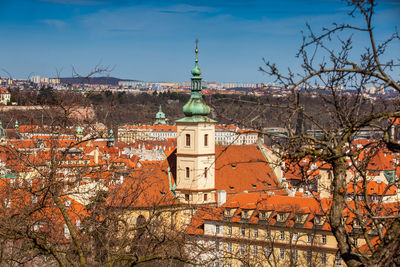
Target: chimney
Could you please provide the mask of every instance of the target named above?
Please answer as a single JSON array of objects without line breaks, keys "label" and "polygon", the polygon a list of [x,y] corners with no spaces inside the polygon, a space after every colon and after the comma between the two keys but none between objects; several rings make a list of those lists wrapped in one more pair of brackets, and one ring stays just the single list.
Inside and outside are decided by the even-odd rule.
[{"label": "chimney", "polygon": [[226,191],[224,190],[219,190],[218,193],[218,207],[222,206],[226,201]]},{"label": "chimney", "polygon": [[99,155],[99,150],[97,145],[94,151],[94,162],[97,166],[98,163]]}]

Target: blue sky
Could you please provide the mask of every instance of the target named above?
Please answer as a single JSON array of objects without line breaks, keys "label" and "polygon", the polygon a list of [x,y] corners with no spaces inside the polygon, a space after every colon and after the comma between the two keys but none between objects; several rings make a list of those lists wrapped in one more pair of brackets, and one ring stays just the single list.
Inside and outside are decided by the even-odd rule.
[{"label": "blue sky", "polygon": [[[71,76],[73,66],[80,74],[86,74],[97,64],[114,67],[111,76],[150,81],[184,81],[190,79],[190,70],[193,66],[194,39],[199,38],[199,59],[204,78],[209,81],[268,82],[270,78],[258,71],[264,57],[276,63],[283,68],[291,67],[297,71],[299,62],[294,56],[301,42],[300,31],[305,29],[305,22],[309,23],[317,30],[334,22],[350,22],[359,23],[359,21],[346,15],[347,5],[341,1],[325,0],[313,1],[283,0],[279,1],[261,0],[131,0],[0,0],[0,77],[7,76],[5,70],[14,77],[26,78],[31,74],[43,76],[56,76],[56,69],[61,70],[61,76]],[[376,33],[378,41],[388,36],[395,28],[400,26],[400,6],[397,0],[386,0],[379,3],[375,17]],[[388,53],[389,57],[399,58],[400,46],[398,42]],[[361,48],[367,40],[361,36],[355,36],[355,45]]]}]

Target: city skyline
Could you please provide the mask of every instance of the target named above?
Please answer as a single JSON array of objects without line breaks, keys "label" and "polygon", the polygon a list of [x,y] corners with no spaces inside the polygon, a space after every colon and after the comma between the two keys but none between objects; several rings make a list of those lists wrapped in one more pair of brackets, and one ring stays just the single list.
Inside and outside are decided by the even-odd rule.
[{"label": "city skyline", "polygon": [[[2,38],[0,57],[0,77],[26,78],[30,75],[53,77],[61,70],[61,77],[72,76],[72,65],[80,74],[86,74],[98,64],[109,66],[113,69],[109,76],[127,79],[136,79],[148,81],[188,81],[191,75],[187,71],[193,64],[194,39],[199,38],[199,64],[205,80],[223,82],[233,81],[242,82],[272,82],[269,78],[257,70],[262,64],[263,57],[275,62],[283,69],[298,65],[295,55],[301,42],[300,31],[306,29],[305,25],[306,21],[316,30],[335,22],[348,22],[353,19],[346,15],[347,8],[345,3],[338,1],[303,1],[299,3],[291,0],[282,2],[264,1],[204,1],[200,4],[196,1],[146,1],[49,0],[45,1],[0,1],[0,34],[7,38]],[[383,1],[378,5],[375,20],[375,32],[378,40],[389,36],[399,24],[399,20],[396,16],[400,10],[400,5],[394,1]],[[388,56],[395,58],[400,48],[398,44],[388,51]],[[358,42],[353,46],[362,48],[365,38],[357,36]]]}]

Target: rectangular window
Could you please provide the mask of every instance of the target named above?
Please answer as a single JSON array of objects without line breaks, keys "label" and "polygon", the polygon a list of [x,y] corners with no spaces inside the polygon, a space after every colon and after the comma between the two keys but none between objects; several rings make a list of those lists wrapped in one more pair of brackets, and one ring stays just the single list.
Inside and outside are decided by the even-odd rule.
[{"label": "rectangular window", "polygon": [[308,264],[310,264],[312,259],[312,251],[307,251],[306,259]]},{"label": "rectangular window", "polygon": [[272,253],[272,248],[268,247],[265,247],[264,252],[265,250],[265,255],[268,259]]},{"label": "rectangular window", "polygon": [[228,243],[228,252],[231,253],[232,253],[232,243]]},{"label": "rectangular window", "polygon": [[190,176],[190,171],[189,167],[186,167],[186,178],[189,178]]},{"label": "rectangular window", "polygon": [[204,201],[207,201],[208,195],[206,194],[204,194]]},{"label": "rectangular window", "polygon": [[322,235],[322,244],[326,244],[327,238],[326,240],[326,235]]},{"label": "rectangular window", "polygon": [[253,256],[256,257],[258,253],[258,247],[259,246],[255,245],[253,247]]},{"label": "rectangular window", "polygon": [[208,134],[205,134],[204,137],[204,146],[208,146]]},{"label": "rectangular window", "polygon": [[228,234],[231,235],[232,235],[232,226],[228,226]]},{"label": "rectangular window", "polygon": [[280,248],[279,251],[279,258],[282,260],[286,259],[285,258],[285,249],[284,248]]},{"label": "rectangular window", "polygon": [[204,173],[205,178],[207,178],[208,170],[207,166],[206,168],[205,166]]},{"label": "rectangular window", "polygon": [[241,229],[241,233],[244,238],[245,235],[245,229],[243,226]]},{"label": "rectangular window", "polygon": [[218,225],[216,225],[216,234],[220,234],[220,226]]},{"label": "rectangular window", "polygon": [[189,201],[189,194],[185,194],[185,200],[188,201]]},{"label": "rectangular window", "polygon": [[340,254],[336,254],[335,263],[337,266],[341,266],[342,264],[342,260]]},{"label": "rectangular window", "polygon": [[285,238],[285,232],[284,231],[280,231],[280,240],[284,240]]},{"label": "rectangular window", "polygon": [[254,238],[258,238],[258,229],[254,229]]},{"label": "rectangular window", "polygon": [[271,238],[271,232],[272,231],[268,230],[266,232],[266,237],[269,241]]},{"label": "rectangular window", "polygon": [[293,236],[293,241],[297,241],[298,239],[298,233],[294,233]]},{"label": "rectangular window", "polygon": [[312,238],[311,234],[308,234],[307,237],[307,242],[310,243],[312,242]]},{"label": "rectangular window", "polygon": [[190,134],[186,134],[186,146],[190,146]]},{"label": "rectangular window", "polygon": [[298,251],[299,250],[295,249],[293,251],[292,258],[293,256],[293,260],[297,261],[298,259]]},{"label": "rectangular window", "polygon": [[243,255],[245,254],[245,248],[244,244],[240,244],[240,254]]},{"label": "rectangular window", "polygon": [[326,254],[327,253],[323,252],[321,254],[321,264],[326,264],[327,263],[327,259]]}]

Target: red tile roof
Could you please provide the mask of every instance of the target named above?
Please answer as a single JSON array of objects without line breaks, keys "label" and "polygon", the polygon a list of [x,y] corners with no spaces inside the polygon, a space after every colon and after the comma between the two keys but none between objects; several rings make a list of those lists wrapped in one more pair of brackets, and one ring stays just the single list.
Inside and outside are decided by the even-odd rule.
[{"label": "red tile roof", "polygon": [[226,190],[228,194],[236,193],[246,191],[274,190],[279,190],[281,188],[271,168],[264,157],[258,146],[254,145],[248,145],[244,146],[216,146],[215,183],[216,190]]},{"label": "red tile roof", "polygon": [[[229,222],[251,224],[258,224],[261,220],[265,223],[271,226],[288,227],[292,227],[296,224],[296,228],[309,229],[317,229],[326,231],[330,231],[330,226],[326,217],[329,213],[331,202],[330,200],[318,200],[314,198],[307,198],[271,195],[255,193],[242,193],[229,198],[228,202],[220,207],[207,207],[199,210],[193,218],[188,228],[187,233],[193,235],[202,235],[205,221]],[[387,204],[371,204],[371,207],[376,216],[399,215],[399,208],[398,203],[389,203]],[[355,208],[355,202],[349,202],[343,208],[343,213],[347,231],[352,231],[355,226],[353,225],[356,215],[350,210]],[[253,206],[254,211],[248,219],[242,217],[242,210]],[[366,212],[365,203],[358,202],[360,212],[362,217],[367,218],[362,214]],[[234,213],[229,216],[224,217],[223,212],[226,208],[233,209]],[[290,213],[288,217],[282,221],[277,220],[279,212],[285,214]],[[297,222],[295,214],[301,214],[306,216],[304,221]],[[268,212],[264,220],[259,214],[264,211]],[[314,221],[315,216],[322,216],[319,223]]]},{"label": "red tile roof", "polygon": [[0,94],[10,94],[10,92],[5,88],[0,88]]},{"label": "red tile roof", "polygon": [[[396,186],[392,186],[388,187],[388,184],[382,182],[378,183],[377,181],[368,181],[367,184],[367,195],[371,195],[375,194],[381,196],[386,196],[395,195],[397,190]],[[349,194],[353,194],[355,192],[359,195],[364,193],[363,184],[364,183],[360,182],[355,185],[355,184],[351,182],[347,186],[347,191]]]}]

